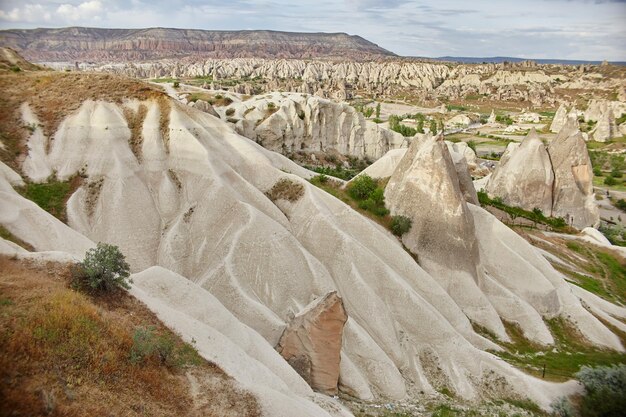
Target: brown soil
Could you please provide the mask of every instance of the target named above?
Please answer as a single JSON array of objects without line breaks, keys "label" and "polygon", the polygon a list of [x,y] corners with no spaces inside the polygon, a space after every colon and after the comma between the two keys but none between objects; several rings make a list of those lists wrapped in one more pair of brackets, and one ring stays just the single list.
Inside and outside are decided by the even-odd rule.
[{"label": "brown soil", "polygon": [[130,362],[129,353],[133,346],[133,333],[137,327],[152,326],[157,334],[173,336],[178,346],[184,343],[161,324],[154,314],[135,298],[123,292],[102,298],[92,298],[68,288],[70,274],[68,265],[55,263],[40,264],[0,257],[0,416],[110,416],[114,415],[133,416],[259,416],[259,411],[255,399],[237,387],[233,380],[217,367],[203,360],[194,352],[196,360],[175,367],[152,358],[137,364]]}]

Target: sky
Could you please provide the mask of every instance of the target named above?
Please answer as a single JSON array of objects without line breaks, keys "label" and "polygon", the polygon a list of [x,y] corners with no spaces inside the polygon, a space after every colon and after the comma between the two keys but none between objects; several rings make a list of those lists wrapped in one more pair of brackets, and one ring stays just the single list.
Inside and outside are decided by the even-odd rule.
[{"label": "sky", "polygon": [[241,30],[262,29],[307,32],[343,32],[361,36],[399,55],[429,57],[452,56],[484,57],[503,56],[542,59],[569,59],[626,61],[626,0],[501,0],[497,1],[467,0],[422,1],[418,0],[232,0],[226,1],[204,0],[75,0],[30,1],[26,0],[0,0],[0,29],[78,26],[124,28],[166,27],[221,30]]}]

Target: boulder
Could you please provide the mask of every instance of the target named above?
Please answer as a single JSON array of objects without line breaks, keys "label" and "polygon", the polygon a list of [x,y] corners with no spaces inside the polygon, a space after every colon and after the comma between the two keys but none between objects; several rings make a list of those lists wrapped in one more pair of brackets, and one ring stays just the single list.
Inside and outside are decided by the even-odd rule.
[{"label": "boulder", "polygon": [[445,126],[449,128],[451,128],[466,127],[470,125],[472,121],[471,120],[467,115],[462,114],[458,114],[453,117],[445,122]]},{"label": "boulder", "polygon": [[539,123],[540,119],[540,115],[538,113],[530,112],[522,112],[517,118],[518,122],[523,123]]},{"label": "boulder", "polygon": [[552,208],[552,189],[554,178],[549,155],[543,143],[533,128],[516,150],[512,151],[513,147],[508,147],[499,164],[494,171],[487,184],[486,190],[490,197],[500,197],[505,204],[531,210],[539,207],[544,213],[549,214]]},{"label": "boulder", "polygon": [[213,106],[208,102],[204,100],[198,100],[193,103],[193,107],[204,112],[212,115],[218,118],[220,117],[218,113],[214,110]]},{"label": "boulder", "polygon": [[336,291],[331,291],[324,296],[313,301],[289,322],[278,343],[277,350],[314,390],[329,395],[336,395],[338,391],[338,386],[343,329],[348,317],[343,305],[342,299],[338,296]]}]

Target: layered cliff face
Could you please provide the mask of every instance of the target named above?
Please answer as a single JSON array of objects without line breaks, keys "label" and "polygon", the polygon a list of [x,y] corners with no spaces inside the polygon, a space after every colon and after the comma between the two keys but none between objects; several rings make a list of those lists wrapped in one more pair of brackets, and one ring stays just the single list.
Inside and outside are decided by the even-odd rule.
[{"label": "layered cliff face", "polygon": [[285,154],[301,151],[318,151],[325,152],[334,150],[344,155],[377,159],[390,150],[407,146],[408,141],[400,134],[381,127],[377,124],[366,120],[362,114],[346,103],[339,103],[306,94],[282,93],[272,93],[264,96],[259,96],[221,108],[222,116],[234,124],[236,131],[260,144],[267,149]]},{"label": "layered cliff face", "polygon": [[[432,137],[413,142],[394,170],[386,194],[392,210],[412,217],[415,229],[404,243],[418,255],[418,264],[397,238],[338,199],[304,180],[314,175],[286,158],[236,133],[229,124],[209,114],[161,96],[138,96],[116,101],[101,93],[93,100],[87,100],[59,115],[57,126],[44,119],[50,114],[39,110],[40,97],[25,95],[25,103],[9,111],[26,129],[26,161],[14,161],[25,179],[44,182],[52,172],[62,181],[80,175],[83,181],[67,201],[67,226],[15,191],[21,176],[0,163],[0,225],[40,252],[54,250],[71,259],[83,256],[85,249],[102,240],[116,245],[126,254],[137,280],[132,292],[187,341],[196,340],[199,353],[222,367],[258,398],[266,416],[346,416],[340,407],[331,412],[320,404],[330,400],[315,393],[274,349],[291,322],[293,333],[318,335],[328,324],[333,333],[330,354],[312,344],[298,347],[311,358],[336,357],[337,339],[341,332],[337,388],[360,399],[401,399],[446,388],[462,398],[529,397],[546,408],[553,398],[576,390],[575,384],[556,384],[532,378],[486,351],[500,347],[474,332],[468,316],[506,340],[501,318],[517,324],[531,341],[547,345],[554,342],[543,318],[566,317],[591,344],[622,351],[621,340],[585,309],[566,281],[533,247],[482,209],[467,203],[457,169],[445,143]],[[312,302],[334,292],[341,298],[347,320],[340,333],[345,316],[335,302],[327,310]],[[626,318],[626,310],[611,305],[613,315]],[[323,389],[333,391],[332,378],[322,379]],[[288,188],[283,194],[268,193],[278,184]],[[55,86],[52,81],[38,84],[42,93]],[[1,251],[18,250],[1,239]],[[78,97],[71,83],[65,94]]]},{"label": "layered cliff face", "polygon": [[31,61],[43,62],[58,61],[105,62],[109,61],[124,62],[191,56],[223,58],[249,57],[286,58],[310,58],[327,57],[365,59],[372,59],[395,55],[394,54],[358,36],[351,36],[344,33],[308,33],[265,31],[217,31],[159,28],[135,29],[112,29],[71,27],[55,29],[10,30],[0,31],[0,42],[5,46],[15,48]]},{"label": "layered cliff face", "polygon": [[506,204],[532,210],[539,207],[545,215],[564,218],[568,224],[580,229],[598,224],[599,218],[598,209],[594,202],[591,163],[585,143],[575,118],[568,118],[554,140],[546,147],[533,129],[519,146],[508,148],[487,183],[486,190],[491,197],[501,197]]}]

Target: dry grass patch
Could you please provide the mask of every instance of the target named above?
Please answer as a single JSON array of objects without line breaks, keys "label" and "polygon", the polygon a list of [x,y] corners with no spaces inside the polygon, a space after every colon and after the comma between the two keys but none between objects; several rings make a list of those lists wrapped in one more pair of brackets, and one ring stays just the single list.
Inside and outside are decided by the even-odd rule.
[{"label": "dry grass patch", "polygon": [[274,202],[278,200],[286,200],[291,202],[295,202],[299,200],[304,194],[304,186],[301,184],[292,180],[284,178],[276,182],[274,185],[266,194],[270,200]]},{"label": "dry grass patch", "polygon": [[[230,378],[215,366],[202,360],[193,349],[165,327],[143,304],[124,292],[107,297],[94,299],[68,288],[70,266],[56,263],[41,265],[0,257],[0,381],[0,416],[36,416],[40,415],[81,416],[89,415],[160,416],[184,415],[189,416],[258,416],[258,408],[252,396],[237,389]],[[143,355],[140,361],[131,361],[131,352],[137,348],[137,329],[151,328],[155,335],[168,339],[174,348],[185,352],[184,363],[167,361],[159,354]],[[212,384],[204,384],[201,393],[196,390],[198,381],[216,381]],[[207,396],[215,400],[207,410]]]},{"label": "dry grass patch", "polygon": [[128,108],[124,108],[124,114],[129,128],[131,132],[130,145],[132,152],[136,155],[137,160],[141,162],[141,146],[143,142],[142,131],[143,123],[147,113],[147,108],[145,104],[140,104],[138,109],[136,112]]}]

